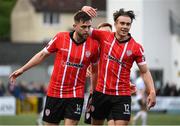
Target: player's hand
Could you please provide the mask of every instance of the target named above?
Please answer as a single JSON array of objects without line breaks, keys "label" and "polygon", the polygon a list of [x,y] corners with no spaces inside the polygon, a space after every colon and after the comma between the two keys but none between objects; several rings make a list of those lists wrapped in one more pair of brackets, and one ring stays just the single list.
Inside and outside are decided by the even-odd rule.
[{"label": "player's hand", "polygon": [[22,74],[23,72],[23,70],[21,68],[15,71],[9,76],[10,82],[11,84],[15,84],[16,80],[16,78]]},{"label": "player's hand", "polygon": [[135,84],[130,83],[130,85],[131,95],[136,94],[137,89]]},{"label": "player's hand", "polygon": [[81,10],[85,12],[90,16],[93,18],[97,16],[97,9],[93,8],[90,6],[83,6]]},{"label": "player's hand", "polygon": [[90,65],[87,69],[86,73],[86,77],[91,77],[92,75],[92,71],[91,73],[92,69]]},{"label": "player's hand", "polygon": [[155,106],[156,102],[156,93],[154,92],[150,92],[147,98],[147,109],[150,110],[150,108]]}]

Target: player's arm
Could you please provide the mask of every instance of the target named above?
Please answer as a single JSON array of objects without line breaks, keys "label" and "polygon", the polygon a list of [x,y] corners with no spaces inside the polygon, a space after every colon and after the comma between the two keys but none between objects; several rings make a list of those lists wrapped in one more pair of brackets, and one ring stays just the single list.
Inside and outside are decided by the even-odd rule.
[{"label": "player's arm", "polygon": [[146,64],[142,64],[144,65],[138,65],[138,68],[139,66],[141,76],[146,86],[146,88],[148,96],[147,100],[148,104],[147,108],[148,106],[148,110],[149,109],[155,105],[156,103],[156,94],[153,80],[150,72]]},{"label": "player's arm", "polygon": [[50,53],[48,53],[43,50],[42,50],[35,55],[23,66],[12,73],[9,77],[10,80],[12,84],[14,84],[16,80],[16,78],[22,74],[29,69],[41,63],[44,59],[50,55]]},{"label": "player's arm", "polygon": [[136,90],[136,85],[130,82],[131,95],[136,94],[137,88]]},{"label": "player's arm", "polygon": [[81,10],[87,13],[87,14],[93,18],[97,16],[97,9],[94,8],[90,6],[83,6]]},{"label": "player's arm", "polygon": [[94,93],[93,92],[95,89],[97,83],[98,73],[98,64],[92,64],[92,71],[91,82],[91,86],[90,93]]},{"label": "player's arm", "polygon": [[[101,38],[101,36],[106,36],[104,35],[105,33],[106,32],[101,30],[95,29],[91,27],[90,31],[89,29],[89,34],[91,37],[99,42],[100,42]],[[81,10],[85,12],[91,17],[93,18],[97,16],[97,9],[93,8],[90,6],[83,6]]]}]

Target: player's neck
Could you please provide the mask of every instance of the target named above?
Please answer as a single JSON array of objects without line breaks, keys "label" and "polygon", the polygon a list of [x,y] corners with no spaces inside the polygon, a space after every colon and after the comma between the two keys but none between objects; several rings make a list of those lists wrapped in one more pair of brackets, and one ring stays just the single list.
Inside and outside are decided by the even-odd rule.
[{"label": "player's neck", "polygon": [[128,35],[124,36],[120,35],[116,32],[115,35],[116,39],[120,40],[118,41],[123,41],[129,39],[130,36]]},{"label": "player's neck", "polygon": [[82,43],[84,41],[84,37],[83,39],[81,36],[79,36],[77,32],[74,32],[73,37],[74,40],[78,43]]}]

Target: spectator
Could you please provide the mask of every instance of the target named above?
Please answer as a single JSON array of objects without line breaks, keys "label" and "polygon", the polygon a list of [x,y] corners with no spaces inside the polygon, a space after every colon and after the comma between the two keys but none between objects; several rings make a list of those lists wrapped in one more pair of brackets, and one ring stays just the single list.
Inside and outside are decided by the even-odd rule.
[{"label": "spectator", "polygon": [[5,92],[5,88],[3,83],[1,79],[0,82],[0,96],[4,96]]}]

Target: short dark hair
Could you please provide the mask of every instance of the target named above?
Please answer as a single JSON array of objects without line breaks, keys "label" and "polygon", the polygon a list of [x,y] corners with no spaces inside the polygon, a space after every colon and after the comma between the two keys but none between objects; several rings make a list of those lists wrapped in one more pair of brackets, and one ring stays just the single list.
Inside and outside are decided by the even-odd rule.
[{"label": "short dark hair", "polygon": [[97,27],[98,29],[102,27],[110,27],[111,31],[112,29],[112,25],[108,23],[104,22],[105,23],[100,23]]},{"label": "short dark hair", "polygon": [[134,18],[135,20],[135,16],[134,11],[130,10],[128,11],[124,11],[124,10],[122,7],[120,10],[115,12],[114,14],[113,12],[114,22],[116,22],[118,17],[121,16],[127,16],[131,18],[131,21],[132,23]]},{"label": "short dark hair", "polygon": [[92,20],[92,19],[87,13],[82,11],[79,11],[75,13],[74,18],[74,22],[78,22],[82,21],[83,23],[87,21]]}]

